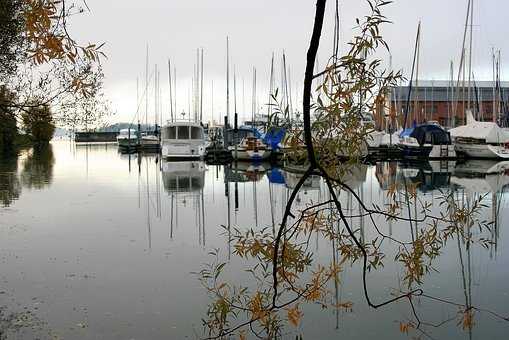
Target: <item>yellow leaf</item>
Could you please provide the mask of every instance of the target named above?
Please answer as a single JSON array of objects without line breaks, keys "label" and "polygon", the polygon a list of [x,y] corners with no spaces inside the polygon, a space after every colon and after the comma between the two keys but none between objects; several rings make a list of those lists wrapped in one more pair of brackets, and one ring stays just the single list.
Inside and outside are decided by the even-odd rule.
[{"label": "yellow leaf", "polygon": [[289,321],[293,326],[297,327],[299,324],[302,317],[302,312],[298,309],[298,305],[295,306],[295,307],[287,309],[287,316]]}]

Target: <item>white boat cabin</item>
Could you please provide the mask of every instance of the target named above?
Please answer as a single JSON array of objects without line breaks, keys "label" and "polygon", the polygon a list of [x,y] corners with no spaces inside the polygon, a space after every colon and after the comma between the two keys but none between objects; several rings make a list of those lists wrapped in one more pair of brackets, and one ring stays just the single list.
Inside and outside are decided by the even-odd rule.
[{"label": "white boat cabin", "polygon": [[206,143],[203,127],[199,123],[189,122],[172,122],[162,128],[162,139],[161,144],[162,156],[168,158],[201,158],[204,156]]}]

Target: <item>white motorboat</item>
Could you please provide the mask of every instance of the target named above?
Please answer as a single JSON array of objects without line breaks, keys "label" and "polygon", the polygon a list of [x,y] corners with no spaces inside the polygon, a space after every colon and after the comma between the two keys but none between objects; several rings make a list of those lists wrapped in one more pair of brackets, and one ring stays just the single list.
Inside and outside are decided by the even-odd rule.
[{"label": "white motorboat", "polygon": [[467,124],[453,129],[449,131],[453,139],[456,151],[472,158],[505,159],[509,159],[509,132],[501,128],[495,122],[486,122],[476,121],[470,110],[467,113]]},{"label": "white motorboat", "polygon": [[199,123],[193,122],[171,122],[162,128],[162,137],[161,144],[162,156],[166,158],[203,158],[205,153],[206,143],[203,127]]},{"label": "white motorboat", "polygon": [[118,135],[117,136],[117,141],[119,148],[134,148],[138,147],[139,140],[138,139],[138,131],[135,129],[129,128],[127,129],[122,129],[120,130]]}]

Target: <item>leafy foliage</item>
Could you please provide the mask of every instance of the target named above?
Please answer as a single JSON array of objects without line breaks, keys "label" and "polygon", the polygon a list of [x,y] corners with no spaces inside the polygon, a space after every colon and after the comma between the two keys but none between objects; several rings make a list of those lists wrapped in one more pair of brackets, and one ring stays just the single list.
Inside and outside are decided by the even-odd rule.
[{"label": "leafy foliage", "polygon": [[[14,14],[10,12],[9,16],[11,25],[3,38],[10,47],[9,54],[15,56],[12,63],[5,71],[4,83],[14,95],[13,100],[6,104],[18,117],[31,111],[34,101],[39,105],[49,105],[57,113],[54,117],[57,122],[72,128],[86,128],[90,125],[99,123],[102,117],[109,113],[108,104],[102,93],[102,83],[103,75],[100,62],[106,56],[102,50],[104,44],[80,44],[69,34],[68,27],[72,16],[84,14],[88,8],[84,1],[60,0],[6,0],[10,7],[15,6]],[[16,37],[22,40],[22,44],[16,44]]]},{"label": "leafy foliage", "polygon": [[[366,142],[373,127],[364,118],[378,106],[390,87],[401,78],[400,72],[388,72],[382,69],[382,60],[375,58],[377,49],[388,48],[380,33],[380,26],[388,22],[380,10],[390,1],[367,0],[371,12],[362,20],[357,20],[357,30],[345,55],[340,57],[334,55],[324,71],[316,75],[310,74],[318,48],[325,8],[325,0],[318,0],[313,34],[308,52],[304,91],[303,119],[304,123],[303,139],[308,167],[289,196],[285,211],[277,230],[234,229],[229,236],[235,255],[247,267],[246,272],[254,279],[243,285],[237,285],[224,274],[228,267],[226,262],[220,262],[218,251],[213,252],[214,261],[197,274],[212,300],[203,323],[208,338],[219,339],[235,334],[245,340],[248,328],[257,338],[272,339],[281,337],[287,327],[298,328],[304,316],[303,307],[306,303],[326,308],[353,310],[353,302],[341,301],[336,293],[341,281],[341,273],[346,266],[362,266],[362,286],[366,304],[376,309],[401,300],[409,301],[413,319],[399,322],[399,330],[405,334],[420,332],[425,335],[424,327],[435,325],[421,321],[413,300],[427,299],[461,308],[458,325],[469,331],[475,325],[473,310],[480,311],[468,299],[462,304],[428,295],[420,288],[428,274],[435,270],[434,265],[449,241],[453,239],[469,248],[475,244],[487,245],[485,234],[491,232],[490,223],[479,219],[486,207],[481,196],[465,204],[453,190],[443,193],[434,201],[439,202],[440,214],[434,216],[430,203],[417,196],[417,183],[391,186],[388,191],[386,206],[368,205],[348,183],[349,176],[358,171],[358,161],[362,158]],[[384,261],[393,258],[403,279],[402,287],[380,302],[375,302],[369,291],[367,282],[372,272],[384,270]],[[312,202],[298,212],[293,211],[293,203],[299,191],[310,176],[320,176],[328,190],[321,202]],[[309,248],[311,236],[327,241],[331,246],[333,252],[329,261],[316,257]],[[393,221],[408,224],[408,237],[395,237],[382,231],[378,224]],[[311,124],[310,92],[306,92],[312,78],[323,78],[315,93],[314,120]],[[278,106],[277,92],[272,98],[275,103],[273,122],[279,114],[284,120],[286,109]],[[357,206],[359,214],[353,214],[342,206],[348,196]],[[396,245],[393,255],[384,253],[383,242],[391,242]],[[365,228],[370,228],[372,236],[366,237]],[[509,320],[491,312],[500,319]]]},{"label": "leafy foliage", "polygon": [[34,105],[22,113],[22,124],[26,134],[28,134],[32,138],[34,142],[39,143],[47,143],[52,139],[55,128],[53,121],[52,113],[50,109],[49,105]]}]

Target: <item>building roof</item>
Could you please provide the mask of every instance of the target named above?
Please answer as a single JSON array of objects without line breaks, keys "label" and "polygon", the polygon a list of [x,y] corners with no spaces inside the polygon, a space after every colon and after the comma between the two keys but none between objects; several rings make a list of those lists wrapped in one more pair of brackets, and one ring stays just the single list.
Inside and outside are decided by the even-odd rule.
[{"label": "building roof", "polygon": [[[468,100],[468,81],[465,82],[465,86],[463,91],[463,84],[461,81],[458,87],[455,88],[456,82],[441,80],[419,80],[418,82],[414,81],[412,83],[411,101],[441,102],[456,101]],[[471,92],[471,101],[477,98],[482,102],[493,101],[494,81],[472,81],[471,83],[473,88]],[[406,102],[408,98],[409,86],[395,86],[392,96],[392,100],[398,102]],[[500,90],[503,101],[509,99],[509,82],[500,82]]]}]

